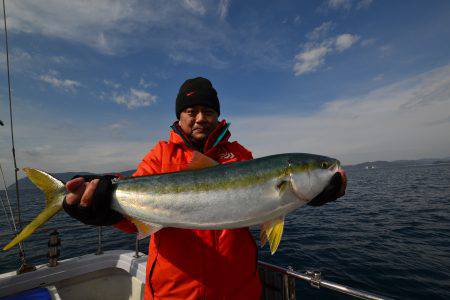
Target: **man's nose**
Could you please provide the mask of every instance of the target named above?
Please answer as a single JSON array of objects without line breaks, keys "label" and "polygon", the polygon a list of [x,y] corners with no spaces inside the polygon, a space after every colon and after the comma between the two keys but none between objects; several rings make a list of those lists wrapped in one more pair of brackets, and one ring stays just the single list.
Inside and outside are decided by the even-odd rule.
[{"label": "man's nose", "polygon": [[206,115],[204,113],[200,112],[198,112],[196,116],[196,122],[202,122],[206,121]]}]

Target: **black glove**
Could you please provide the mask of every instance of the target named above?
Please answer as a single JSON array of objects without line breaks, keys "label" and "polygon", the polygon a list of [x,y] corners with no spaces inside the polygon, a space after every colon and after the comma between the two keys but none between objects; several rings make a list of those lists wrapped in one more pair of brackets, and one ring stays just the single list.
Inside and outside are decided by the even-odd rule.
[{"label": "black glove", "polygon": [[80,177],[84,178],[85,180],[89,182],[95,179],[100,179],[97,187],[93,195],[91,204],[86,207],[80,206],[79,203],[69,205],[64,198],[63,204],[63,208],[69,215],[85,224],[100,226],[106,226],[115,224],[123,218],[121,214],[115,211],[110,208],[112,198],[113,186],[111,182],[112,179],[117,177],[110,175],[101,176],[99,175],[78,175],[71,178],[74,179]]},{"label": "black glove", "polygon": [[321,206],[325,204],[336,200],[341,197],[345,194],[346,180],[345,175],[339,172],[334,175],[330,181],[329,185],[318,195],[309,202],[308,205],[313,206]]}]

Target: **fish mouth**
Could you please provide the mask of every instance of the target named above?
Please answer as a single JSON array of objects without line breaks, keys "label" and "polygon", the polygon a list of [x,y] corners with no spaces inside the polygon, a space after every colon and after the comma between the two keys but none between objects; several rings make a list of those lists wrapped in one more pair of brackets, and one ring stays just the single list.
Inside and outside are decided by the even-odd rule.
[{"label": "fish mouth", "polygon": [[332,177],[329,183],[322,192],[312,199],[308,204],[312,206],[320,206],[326,203],[334,201],[341,197],[345,195],[347,184],[347,177],[343,169],[338,168],[335,173]]},{"label": "fish mouth", "polygon": [[343,169],[339,168],[335,175],[333,177],[331,181],[335,180],[336,182],[336,183],[340,184],[340,188],[337,195],[338,195],[338,198],[344,196],[345,194],[346,189],[347,185],[347,177]]}]

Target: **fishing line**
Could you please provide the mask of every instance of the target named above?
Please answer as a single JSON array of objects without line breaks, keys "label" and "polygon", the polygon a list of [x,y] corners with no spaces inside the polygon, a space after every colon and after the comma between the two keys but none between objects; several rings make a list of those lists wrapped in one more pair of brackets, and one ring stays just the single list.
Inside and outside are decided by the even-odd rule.
[{"label": "fishing line", "polygon": [[12,218],[12,220],[10,220],[10,218],[7,212],[5,203],[3,198],[0,193],[0,201],[1,201],[5,216],[12,232],[16,234],[17,234],[17,230],[15,222],[13,213],[12,212],[11,205],[8,194],[6,184],[2,167],[0,162],[0,172],[2,177],[5,194],[8,206],[9,207]]},{"label": "fishing line", "polygon": [[[20,201],[19,193],[18,174],[17,162],[15,152],[14,134],[13,125],[12,97],[11,88],[10,69],[9,52],[8,37],[7,28],[6,11],[5,0],[2,0],[3,8],[4,27],[5,37],[5,42],[6,58],[7,66],[8,92],[9,105],[10,119],[10,125],[12,148],[12,152],[14,164],[15,176],[16,199],[17,209],[18,225],[20,230],[22,230],[21,218]],[[18,271],[18,273],[26,272],[34,268],[26,263],[25,252],[24,247],[22,241],[19,245],[19,255],[22,262],[22,265]],[[11,212],[11,216],[14,220],[14,215],[11,206],[9,201],[9,206]],[[16,222],[14,221],[14,226],[17,232]]]},{"label": "fishing line", "polygon": [[10,117],[10,128],[11,136],[12,152],[14,164],[15,174],[16,195],[18,220],[19,228],[22,229],[21,223],[20,202],[19,194],[18,177],[18,173],[19,169],[17,167],[17,162],[15,152],[14,132],[13,125],[13,121],[12,98],[11,88],[10,69],[9,52],[8,37],[7,30],[6,15],[5,0],[3,0],[3,10],[4,24],[6,56],[7,68],[8,90],[9,107]]}]

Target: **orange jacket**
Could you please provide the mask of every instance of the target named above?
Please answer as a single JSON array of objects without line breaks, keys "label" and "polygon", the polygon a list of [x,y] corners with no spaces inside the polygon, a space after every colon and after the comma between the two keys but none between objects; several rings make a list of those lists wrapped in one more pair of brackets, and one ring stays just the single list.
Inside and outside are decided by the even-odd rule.
[{"label": "orange jacket", "polygon": [[[257,248],[253,238],[247,228],[227,230],[193,230],[174,228],[164,228],[153,235],[150,241],[147,264],[147,273],[145,289],[145,299],[259,299],[261,294],[261,286],[257,269]],[[169,141],[160,141],[143,159],[133,176],[139,176],[179,171],[183,169],[190,160],[193,152],[187,137],[183,135],[179,126],[173,124]],[[230,133],[226,122],[222,121],[209,136],[202,152],[222,164],[239,161],[252,159],[252,154],[237,142],[229,142]],[[134,225],[124,220],[114,226],[128,232],[135,231]]]}]

